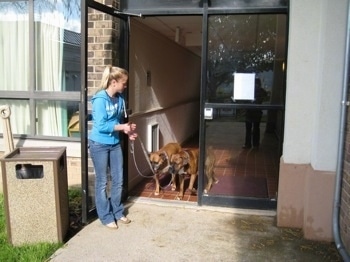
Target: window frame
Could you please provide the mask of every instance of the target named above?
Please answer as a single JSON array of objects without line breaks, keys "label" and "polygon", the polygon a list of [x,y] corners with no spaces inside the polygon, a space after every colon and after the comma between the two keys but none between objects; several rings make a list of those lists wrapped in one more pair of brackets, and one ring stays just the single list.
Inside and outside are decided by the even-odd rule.
[{"label": "window frame", "polygon": [[[13,134],[13,138],[28,138],[40,140],[69,141],[73,142],[81,140],[80,137],[58,136],[49,136],[37,134],[36,125],[37,127],[36,105],[38,101],[51,101],[72,102],[76,102],[79,110],[81,106],[81,82],[78,91],[51,91],[53,92],[45,91],[36,91],[36,58],[35,51],[36,47],[35,40],[35,21],[34,0],[28,0],[27,11],[26,15],[28,15],[29,39],[29,50],[28,54],[29,66],[28,90],[22,91],[0,90],[0,100],[8,99],[9,100],[25,100],[29,101],[30,115],[30,134]],[[78,68],[81,75],[81,65]],[[82,42],[80,42],[80,51],[82,47]],[[3,137],[3,133],[0,133],[0,137]],[[78,52],[79,56],[81,55],[81,51]],[[82,33],[80,31],[80,38]],[[17,2],[22,2],[22,0]],[[79,60],[81,60],[80,56]],[[68,122],[67,127],[68,129]]]}]

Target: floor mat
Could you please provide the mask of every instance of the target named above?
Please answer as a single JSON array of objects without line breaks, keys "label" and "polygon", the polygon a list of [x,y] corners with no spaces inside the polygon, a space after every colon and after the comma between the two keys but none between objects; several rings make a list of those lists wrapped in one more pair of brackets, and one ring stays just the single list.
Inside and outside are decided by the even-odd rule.
[{"label": "floor mat", "polygon": [[265,178],[260,178],[240,176],[218,176],[219,181],[218,184],[213,185],[212,189],[210,190],[209,195],[223,195],[236,196],[249,197],[264,198],[268,198],[267,182]]}]

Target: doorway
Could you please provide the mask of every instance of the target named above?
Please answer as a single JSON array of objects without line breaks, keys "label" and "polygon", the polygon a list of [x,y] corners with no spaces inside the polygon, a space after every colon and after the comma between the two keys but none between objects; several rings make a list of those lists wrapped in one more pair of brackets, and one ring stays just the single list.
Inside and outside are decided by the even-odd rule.
[{"label": "doorway", "polygon": [[[194,195],[187,192],[183,200],[206,205],[232,206],[246,208],[275,208],[277,199],[279,163],[283,138],[284,100],[285,91],[286,39],[287,17],[282,14],[221,14],[208,16],[208,25],[206,29],[199,28],[191,30],[207,33],[207,38],[201,34],[199,38],[206,39],[207,50],[203,61],[202,44],[198,46],[186,46],[186,41],[178,43],[200,55],[203,62],[206,61],[205,83],[201,88],[205,90],[202,96],[203,104],[203,117],[201,125],[198,129],[198,136],[185,141],[182,146],[186,148],[200,147],[204,152],[206,148],[212,147],[216,160],[214,171],[218,182],[213,184],[210,191],[203,193],[207,183],[205,165],[206,153],[201,156],[201,166],[197,183],[198,193]],[[146,178],[129,192],[129,196],[172,200],[176,199],[178,192],[171,191],[170,180],[170,175],[162,177],[162,192],[159,196],[154,195],[155,182]],[[234,97],[235,73],[252,76],[254,81],[258,79],[265,94],[262,100],[257,101],[253,89],[253,97],[240,99]],[[246,118],[247,112],[257,111],[261,116],[259,123],[259,145],[252,144],[244,149],[246,132]],[[176,25],[177,20],[202,20],[203,16],[154,16],[149,21],[147,17],[141,22],[156,29],[155,21],[162,21],[163,27],[168,21],[167,28],[182,28]],[[197,26],[201,26],[202,22],[196,21]],[[174,41],[178,40],[175,33]],[[202,92],[199,87],[198,93]]]},{"label": "doorway", "polygon": [[265,208],[275,208],[277,199],[279,161],[283,138],[285,83],[286,45],[286,37],[287,19],[285,14],[221,14],[208,16],[208,38],[207,71],[208,79],[206,87],[205,108],[206,115],[203,135],[205,147],[211,147],[215,150],[216,160],[215,172],[221,186],[214,185],[208,195],[204,195],[202,199],[204,204],[216,204],[240,207]]},{"label": "doorway", "polygon": [[[111,39],[111,46],[118,47],[111,52],[117,59],[114,63],[131,69],[137,65],[139,74],[131,75],[139,88],[130,89],[127,97],[129,105],[134,105],[132,118],[151,130],[156,126],[159,140],[146,144],[162,146],[167,137],[181,142],[183,147],[195,147],[200,149],[198,177],[196,183],[197,195],[186,192],[183,200],[202,205],[223,206],[245,208],[274,209],[277,203],[279,160],[282,151],[284,120],[285,81],[287,39],[287,26],[288,1],[282,1],[276,4],[253,1],[249,4],[238,1],[191,1],[191,3],[180,1],[176,3],[153,0],[146,5],[139,1],[121,1],[121,10],[111,9],[94,1],[89,1],[89,6],[111,16],[109,20],[114,21],[116,14],[138,13],[142,14],[142,19],[120,15],[120,30],[111,30],[116,34]],[[132,26],[132,20],[137,20],[138,24],[149,28],[164,38],[169,38],[176,46],[187,50],[182,58],[196,57],[195,67],[185,63],[179,65],[167,58],[166,63],[156,64],[160,49],[164,49],[163,40],[157,37],[158,50],[152,45],[147,46],[151,51],[152,59],[148,60],[142,56],[146,43],[139,39],[142,44],[135,55],[129,37],[136,32]],[[158,196],[154,195],[154,181],[149,178],[142,179],[138,184],[125,189],[126,196],[175,200],[178,192],[170,190],[170,176],[166,176],[161,180],[162,193]],[[191,89],[191,98],[185,97],[190,89],[181,85],[171,88],[172,93],[161,85],[156,91],[153,87],[157,81],[155,71],[149,69],[147,64],[139,61],[153,62],[167,74],[160,74],[163,81],[172,86],[170,79],[180,76],[193,77],[193,70],[198,84],[196,89]],[[85,200],[82,210],[87,213],[94,208],[93,197],[93,173],[88,165],[86,141],[83,145],[82,156],[83,189]],[[259,146],[252,144],[250,148],[241,148],[245,144],[246,112],[251,110],[261,111]],[[207,175],[205,164],[207,148],[211,148],[215,156],[214,172],[218,180],[206,193]],[[259,79],[261,86],[267,95],[258,103],[255,96],[255,79]],[[237,73],[254,80],[252,84],[243,77],[243,82],[237,88],[243,92],[243,97],[236,96],[235,91],[238,77]],[[180,115],[178,108],[184,112],[191,123],[181,126],[176,123]],[[184,36],[186,25],[194,27],[199,33],[193,34],[190,42]],[[149,108],[154,101],[148,101],[149,97],[161,92],[162,96],[153,108]],[[80,119],[87,119],[88,111],[88,96],[82,102],[85,107]],[[188,66],[179,75],[172,72],[175,67]],[[124,160],[126,165],[132,166],[132,161],[126,153]],[[83,75],[87,75],[87,61],[83,61]],[[82,131],[82,140],[86,139],[88,127]],[[156,111],[167,116],[159,121]],[[129,172],[125,177],[126,185],[132,178]],[[138,65],[129,61],[129,57],[138,61]],[[169,56],[178,57],[173,53],[168,51]],[[148,33],[148,37],[153,38],[153,33]],[[168,108],[164,108],[162,104],[169,104]],[[160,22],[158,27],[153,21]],[[177,100],[174,105],[172,98]],[[183,26],[176,26],[182,22]],[[173,34],[167,35],[170,30]]]}]

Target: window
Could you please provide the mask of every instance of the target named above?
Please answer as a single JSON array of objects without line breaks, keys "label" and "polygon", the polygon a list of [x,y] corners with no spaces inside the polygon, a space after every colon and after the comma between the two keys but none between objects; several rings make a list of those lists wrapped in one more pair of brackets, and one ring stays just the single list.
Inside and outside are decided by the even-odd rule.
[{"label": "window", "polygon": [[269,104],[276,104],[280,105],[284,99],[283,82],[283,67],[285,60],[286,27],[287,19],[286,15],[280,14],[244,14],[240,15],[209,15],[208,26],[208,83],[206,91],[207,101],[217,103],[231,103],[233,98],[234,79],[235,73],[254,73],[256,78],[259,78],[262,86],[267,92],[271,98]]},{"label": "window", "polygon": [[[0,105],[9,105],[11,110],[11,127],[14,135],[25,135],[31,137],[70,137],[69,122],[79,109],[81,79],[80,66],[81,43],[80,0],[41,0],[13,1],[0,2]],[[3,133],[3,125],[0,124],[0,132]]]},{"label": "window", "polygon": [[148,152],[153,152],[159,150],[159,124],[157,123],[153,123],[155,124],[149,124],[147,129],[148,137],[147,139],[148,143],[147,148]]}]

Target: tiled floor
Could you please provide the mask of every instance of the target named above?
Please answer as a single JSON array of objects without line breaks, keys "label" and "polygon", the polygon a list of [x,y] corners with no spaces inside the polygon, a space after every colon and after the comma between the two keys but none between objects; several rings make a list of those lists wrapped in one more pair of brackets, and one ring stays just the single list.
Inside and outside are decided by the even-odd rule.
[{"label": "tiled floor", "polygon": [[[274,135],[265,133],[265,124],[261,125],[261,145],[259,149],[242,149],[244,138],[244,122],[237,122],[224,121],[222,122],[211,122],[207,124],[206,142],[214,147],[216,159],[215,174],[219,182],[213,186],[208,195],[224,195],[261,198],[276,199],[278,183],[279,158],[278,149],[278,141]],[[175,200],[179,191],[172,191],[170,185],[170,175],[164,175],[160,180],[162,190],[158,196],[153,195],[155,186],[153,178],[146,178],[137,186],[129,192],[129,196],[139,196],[151,198]],[[197,195],[191,195],[189,191],[186,191],[183,201],[192,201],[197,202]],[[196,147],[198,144],[198,138],[189,144],[185,144],[184,147]],[[185,189],[188,184],[190,178],[186,177],[185,184]]]}]

